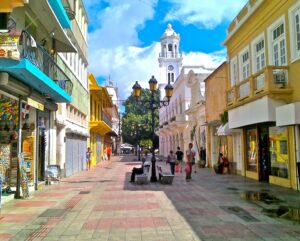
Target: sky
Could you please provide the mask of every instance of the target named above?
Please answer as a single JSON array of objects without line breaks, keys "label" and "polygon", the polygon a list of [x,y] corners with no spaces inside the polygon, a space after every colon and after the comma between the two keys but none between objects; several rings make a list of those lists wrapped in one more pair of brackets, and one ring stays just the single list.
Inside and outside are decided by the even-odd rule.
[{"label": "sky", "polygon": [[158,57],[160,49],[160,38],[164,32],[168,23],[172,24],[174,30],[179,33],[181,38],[179,50],[183,53],[183,65],[203,65],[210,68],[217,68],[226,58],[226,49],[222,46],[222,42],[226,37],[226,29],[230,23],[247,2],[246,0],[83,0],[89,19],[89,34],[88,38],[89,52],[89,72],[93,74],[100,84],[104,84],[104,80],[111,79],[118,88],[120,99],[124,100],[131,94],[133,83],[138,80],[142,87],[148,87],[148,82],[152,75],[155,75],[158,81],[159,72]]}]

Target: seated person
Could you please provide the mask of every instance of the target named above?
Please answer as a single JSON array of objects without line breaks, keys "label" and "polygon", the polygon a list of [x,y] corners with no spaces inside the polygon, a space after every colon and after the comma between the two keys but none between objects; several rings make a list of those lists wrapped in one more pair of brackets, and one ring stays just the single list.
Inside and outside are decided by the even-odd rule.
[{"label": "seated person", "polygon": [[228,168],[229,167],[229,163],[228,159],[224,156],[223,155],[222,153],[219,154],[218,167],[218,172],[219,174],[223,174],[224,172],[224,168]]},{"label": "seated person", "polygon": [[138,174],[148,173],[148,170],[150,166],[150,163],[143,158],[142,160],[142,164],[140,168],[138,168],[134,167],[132,170],[131,178],[130,182],[135,182],[135,175]]}]

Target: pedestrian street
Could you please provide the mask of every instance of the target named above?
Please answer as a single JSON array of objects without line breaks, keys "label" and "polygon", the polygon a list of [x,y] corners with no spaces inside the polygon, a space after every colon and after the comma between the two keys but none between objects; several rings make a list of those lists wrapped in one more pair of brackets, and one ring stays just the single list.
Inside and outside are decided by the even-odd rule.
[{"label": "pedestrian street", "polygon": [[[111,161],[102,162],[88,171],[82,171],[69,178],[62,179],[59,183],[46,186],[41,190],[33,193],[29,199],[13,200],[2,205],[0,224],[0,240],[43,240],[47,241],[66,240],[93,240],[160,241],[226,240],[300,240],[299,204],[300,196],[299,192],[268,184],[261,183],[235,175],[217,175],[209,168],[197,169],[197,173],[192,173],[192,179],[189,183],[185,181],[185,173],[176,173],[172,186],[158,183],[152,183],[141,185],[129,182],[132,168],[140,166],[140,162],[136,161],[136,156],[127,155],[125,156],[113,156]],[[170,167],[162,160],[155,163],[167,171]]]}]

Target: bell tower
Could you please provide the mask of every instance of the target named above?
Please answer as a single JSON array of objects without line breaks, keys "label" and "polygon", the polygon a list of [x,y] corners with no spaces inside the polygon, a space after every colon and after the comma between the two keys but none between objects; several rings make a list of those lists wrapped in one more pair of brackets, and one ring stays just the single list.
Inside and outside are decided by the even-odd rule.
[{"label": "bell tower", "polygon": [[168,24],[166,29],[164,33],[161,37],[160,39],[161,47],[161,51],[158,59],[160,71],[160,83],[163,83],[163,85],[167,84],[169,81],[172,85],[176,80],[176,79],[180,73],[180,70],[182,66],[182,56],[179,50],[180,39],[180,35],[176,33],[173,29],[171,24]]}]

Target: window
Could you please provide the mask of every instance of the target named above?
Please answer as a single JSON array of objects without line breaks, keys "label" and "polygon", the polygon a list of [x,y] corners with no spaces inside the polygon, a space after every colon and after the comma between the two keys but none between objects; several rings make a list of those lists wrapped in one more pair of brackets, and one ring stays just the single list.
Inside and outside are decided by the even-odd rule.
[{"label": "window", "polygon": [[252,46],[253,50],[253,73],[255,73],[259,71],[264,68],[266,64],[265,57],[265,42],[263,37],[264,36],[260,37],[256,40],[254,42]]},{"label": "window", "polygon": [[291,53],[292,61],[300,58],[300,3],[298,0],[297,2],[289,11],[289,15],[290,31],[290,35]]},{"label": "window", "polygon": [[174,73],[172,73],[171,76],[171,81],[174,82]]},{"label": "window", "polygon": [[172,44],[168,44],[168,51],[172,51]]},{"label": "window", "polygon": [[287,127],[269,127],[269,149],[271,165],[271,175],[283,178],[288,178],[289,176],[289,163],[288,142],[288,131]]},{"label": "window", "polygon": [[231,73],[230,72],[231,78],[231,87],[236,85],[237,81],[237,59],[236,57],[232,59],[230,65],[230,71]]},{"label": "window", "polygon": [[250,75],[250,66],[249,55],[249,51],[248,49],[246,50],[240,55],[241,70],[240,74],[241,73],[240,79],[243,80],[247,79]]},{"label": "window", "polygon": [[7,29],[7,25],[8,15],[7,13],[0,13],[0,29]]},{"label": "window", "polygon": [[246,136],[247,140],[246,144],[247,150],[247,169],[248,171],[257,172],[257,133],[256,128],[246,129]]},{"label": "window", "polygon": [[285,31],[284,22],[284,18],[285,17],[281,18],[271,26],[268,30],[270,45],[270,56],[269,54],[270,63],[276,66],[281,66],[286,65],[287,61],[286,60],[286,48]]}]

